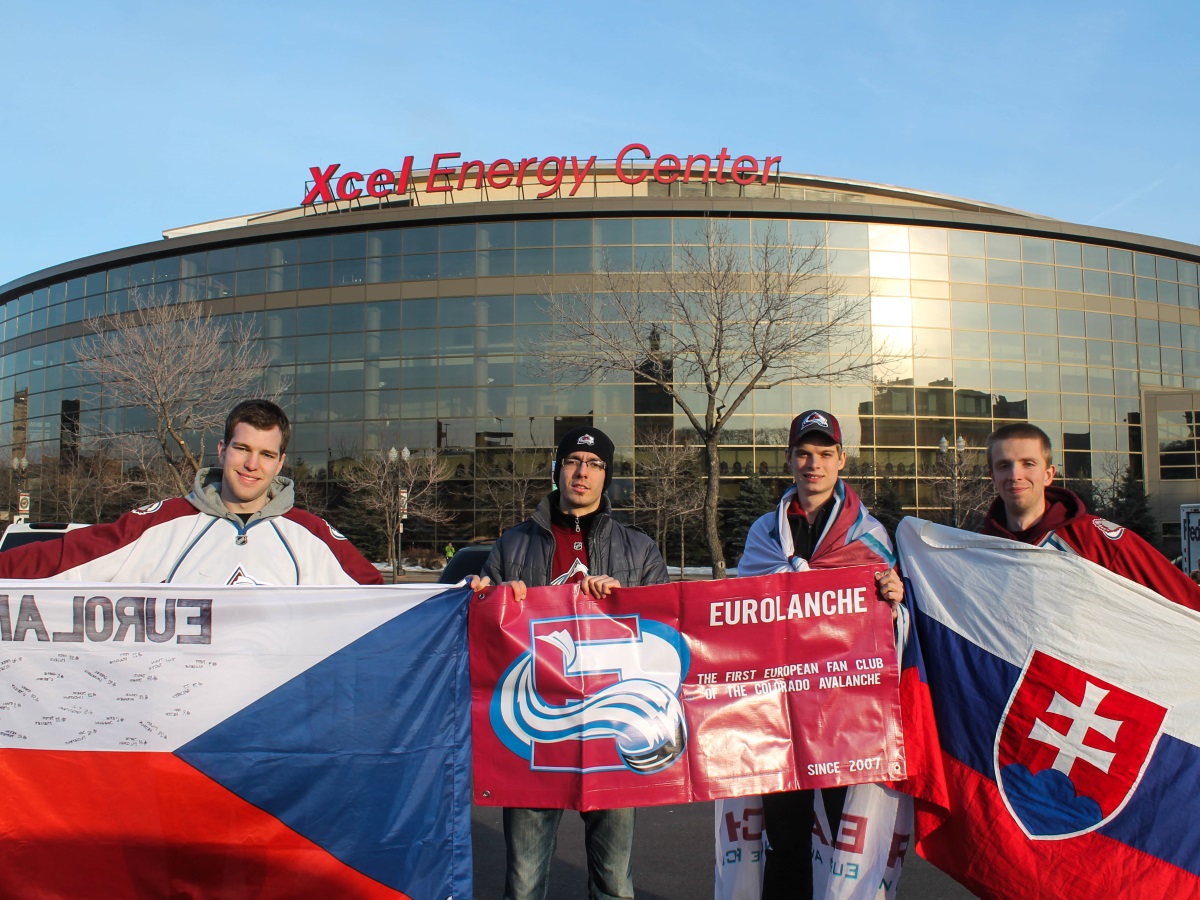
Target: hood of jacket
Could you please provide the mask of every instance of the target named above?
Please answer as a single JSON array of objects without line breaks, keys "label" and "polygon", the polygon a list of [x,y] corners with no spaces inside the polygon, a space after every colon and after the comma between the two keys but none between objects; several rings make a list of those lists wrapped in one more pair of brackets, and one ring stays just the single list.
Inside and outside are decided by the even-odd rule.
[{"label": "hood of jacket", "polygon": [[1050,532],[1080,517],[1089,515],[1083,502],[1073,491],[1053,485],[1046,487],[1045,498],[1047,507],[1042,519],[1018,535],[1008,530],[1004,503],[998,495],[989,509],[981,532],[1014,540],[1036,544]]},{"label": "hood of jacket", "polygon": [[[219,518],[229,519],[241,527],[241,518],[226,507],[220,495],[222,469],[218,467],[208,467],[198,470],[192,491],[185,497],[191,504],[203,513]],[[291,479],[276,476],[267,490],[267,500],[266,506],[252,514],[246,526],[260,520],[282,515],[291,509],[295,501],[294,485]]]}]

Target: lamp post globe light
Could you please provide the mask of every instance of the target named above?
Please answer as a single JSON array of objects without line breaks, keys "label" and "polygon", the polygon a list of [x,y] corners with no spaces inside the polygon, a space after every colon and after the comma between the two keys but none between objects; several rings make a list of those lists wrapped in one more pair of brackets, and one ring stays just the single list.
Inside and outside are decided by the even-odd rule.
[{"label": "lamp post globe light", "polygon": [[403,482],[403,471],[398,465],[401,461],[407,462],[412,454],[407,446],[398,451],[394,445],[387,450],[388,469],[390,474],[395,466],[395,483],[387,485],[389,490],[393,489],[397,491],[397,504],[395,526],[396,542],[395,547],[396,551],[395,562],[393,569],[393,584],[399,577],[404,575],[404,569],[402,559],[402,546],[403,522],[407,517],[408,491]]},{"label": "lamp post globe light", "polygon": [[949,444],[944,434],[940,439],[938,445],[940,456],[950,468],[952,495],[952,524],[954,528],[959,528],[959,495],[958,482],[962,456],[966,447],[966,440],[960,435],[955,441],[955,456],[952,462],[948,458]]}]

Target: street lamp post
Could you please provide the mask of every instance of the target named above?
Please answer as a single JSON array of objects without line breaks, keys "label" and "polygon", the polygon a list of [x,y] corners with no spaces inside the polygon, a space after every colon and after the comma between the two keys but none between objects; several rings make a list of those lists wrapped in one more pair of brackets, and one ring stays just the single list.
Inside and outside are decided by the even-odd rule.
[{"label": "street lamp post", "polygon": [[954,460],[951,464],[947,458],[949,446],[947,438],[943,435],[939,441],[939,452],[942,458],[950,466],[952,485],[952,523],[955,528],[959,528],[959,493],[958,488],[959,470],[963,453],[966,447],[965,439],[961,435],[956,439]]},{"label": "street lamp post", "polygon": [[28,459],[23,456],[18,458],[14,456],[11,461],[13,474],[17,481],[18,488],[17,521],[27,518],[30,512],[30,497],[26,490],[26,484],[28,468]]},{"label": "street lamp post", "polygon": [[408,491],[402,480],[403,470],[397,465],[401,460],[406,462],[412,454],[407,446],[398,451],[393,445],[387,452],[389,468],[397,466],[396,481],[394,486],[397,491],[396,550],[395,564],[393,568],[393,584],[397,581],[398,577],[404,575],[404,571],[402,559],[402,540],[404,521],[407,517]]}]

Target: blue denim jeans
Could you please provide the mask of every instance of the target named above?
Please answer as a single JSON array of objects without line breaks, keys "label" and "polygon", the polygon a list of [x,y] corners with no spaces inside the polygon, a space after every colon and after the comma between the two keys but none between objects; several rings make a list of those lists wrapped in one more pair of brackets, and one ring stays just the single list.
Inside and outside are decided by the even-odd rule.
[{"label": "blue denim jeans", "polygon": [[[551,863],[555,853],[558,829],[564,810],[558,809],[504,808],[503,815],[507,863],[504,900],[546,900]],[[634,897],[632,876],[635,809],[595,810],[580,813],[585,825],[585,845],[588,867],[588,895],[591,900],[630,900]]]}]

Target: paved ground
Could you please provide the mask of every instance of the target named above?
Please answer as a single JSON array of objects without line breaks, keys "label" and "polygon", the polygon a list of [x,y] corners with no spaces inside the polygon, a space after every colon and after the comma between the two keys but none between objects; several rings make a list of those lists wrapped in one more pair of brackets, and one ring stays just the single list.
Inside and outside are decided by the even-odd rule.
[{"label": "paved ground", "polygon": [[[635,884],[639,900],[707,900],[713,896],[713,814],[711,803],[639,809],[635,847]],[[475,895],[480,900],[498,900],[502,897],[504,876],[504,845],[500,809],[477,806],[473,812]],[[563,817],[549,895],[552,900],[586,897],[586,864],[584,859],[582,822],[577,813],[568,811]],[[974,895],[913,853],[909,855],[898,892],[900,900],[966,900]]]}]

